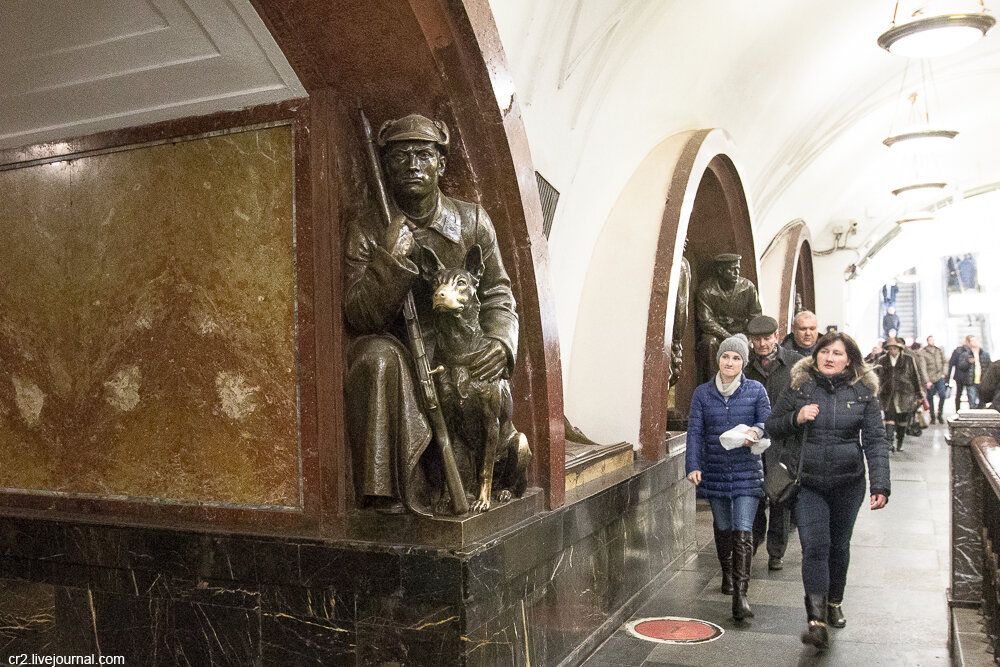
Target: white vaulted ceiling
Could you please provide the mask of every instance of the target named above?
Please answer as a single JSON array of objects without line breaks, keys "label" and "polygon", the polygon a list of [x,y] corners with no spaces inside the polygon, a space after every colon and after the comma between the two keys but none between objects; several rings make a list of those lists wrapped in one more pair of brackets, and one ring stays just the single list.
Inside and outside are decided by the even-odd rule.
[{"label": "white vaulted ceiling", "polygon": [[0,148],[19,146],[192,115],[198,115],[306,96],[305,92],[276,44],[247,0],[0,0]]},{"label": "white vaulted ceiling", "polygon": [[[564,365],[570,363],[582,289],[599,235],[622,189],[646,155],[667,138],[691,129],[722,128],[732,136],[737,152],[735,158],[750,201],[756,248],[759,254],[782,227],[798,218],[808,223],[815,251],[833,248],[835,230],[857,221],[857,233],[847,240],[861,252],[884,237],[905,210],[890,192],[908,181],[882,141],[898,123],[902,100],[917,89],[921,61],[909,61],[880,49],[875,40],[891,23],[895,0],[841,0],[837,2],[714,0],[491,0],[491,5],[513,75],[535,167],[561,194],[548,246]],[[1000,28],[996,27],[984,40],[958,53],[933,59],[929,88],[935,100],[933,121],[960,131],[945,169],[955,201],[1000,181]],[[845,293],[844,270],[862,255],[849,250],[816,259],[816,283],[831,290],[816,297],[821,323],[851,325],[852,310]],[[912,263],[901,243],[890,243],[881,252]],[[1000,0],[987,0],[987,9],[1000,10]],[[941,221],[935,233],[948,234]]]}]

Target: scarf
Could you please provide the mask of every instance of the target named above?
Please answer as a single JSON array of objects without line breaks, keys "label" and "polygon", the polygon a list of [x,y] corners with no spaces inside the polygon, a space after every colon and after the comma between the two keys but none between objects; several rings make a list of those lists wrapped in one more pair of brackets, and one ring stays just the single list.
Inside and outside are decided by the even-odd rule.
[{"label": "scarf", "polygon": [[717,388],[724,398],[728,401],[728,398],[737,390],[741,383],[741,379],[738,375],[732,382],[727,385],[723,384],[720,373],[717,372],[715,379],[715,383]]}]

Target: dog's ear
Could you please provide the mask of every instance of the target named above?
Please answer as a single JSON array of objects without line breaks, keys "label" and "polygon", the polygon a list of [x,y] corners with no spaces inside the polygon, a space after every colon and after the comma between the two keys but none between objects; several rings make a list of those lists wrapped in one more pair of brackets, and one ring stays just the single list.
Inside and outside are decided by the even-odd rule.
[{"label": "dog's ear", "polygon": [[444,267],[434,251],[430,247],[422,246],[419,253],[419,263],[421,274],[428,280],[432,278],[436,273],[444,268]]},{"label": "dog's ear", "polygon": [[478,244],[474,244],[467,252],[465,259],[465,269],[478,280],[483,276],[484,268],[482,249]]}]

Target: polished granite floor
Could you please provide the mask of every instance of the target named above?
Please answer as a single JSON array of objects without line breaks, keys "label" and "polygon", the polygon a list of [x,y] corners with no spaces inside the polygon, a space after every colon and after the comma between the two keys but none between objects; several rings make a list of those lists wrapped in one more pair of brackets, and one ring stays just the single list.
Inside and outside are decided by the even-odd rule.
[{"label": "polished granite floor", "polygon": [[663,616],[682,616],[710,621],[724,628],[724,634],[713,642],[690,645],[669,645],[634,638],[622,627],[584,662],[585,667],[625,666],[662,667],[673,665],[884,665],[888,666],[949,665],[947,608],[945,594],[948,580],[949,544],[948,453],[945,426],[934,425],[917,438],[908,436],[902,452],[891,454],[892,495],[886,509],[873,512],[864,504],[854,531],[848,586],[843,608],[848,621],[845,629],[831,629],[831,649],[821,653],[800,643],[799,635],[806,625],[800,574],[801,552],[796,534],[791,538],[783,570],[769,572],[763,547],[755,558],[748,595],[757,616],[740,628],[731,617],[730,598],[719,593],[720,577],[712,537],[710,510],[700,501],[697,514],[700,551],[645,604],[632,619]]}]

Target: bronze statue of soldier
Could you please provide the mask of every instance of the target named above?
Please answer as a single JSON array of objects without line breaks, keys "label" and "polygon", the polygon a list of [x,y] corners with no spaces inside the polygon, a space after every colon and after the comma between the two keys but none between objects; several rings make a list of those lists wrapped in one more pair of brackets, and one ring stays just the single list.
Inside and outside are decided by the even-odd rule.
[{"label": "bronze statue of soldier", "polygon": [[746,334],[749,321],[762,313],[757,290],[752,282],[740,275],[741,255],[724,252],[714,257],[714,273],[699,285],[696,296],[696,314],[700,332],[699,346],[705,359],[709,376],[717,370],[716,361],[718,346],[722,341],[738,333]]},{"label": "bronze statue of soldier", "polygon": [[[440,450],[430,446],[434,435],[414,377],[414,356],[406,345],[407,335],[400,309],[411,292],[420,322],[431,322],[431,300],[427,283],[421,279],[418,261],[421,248],[431,249],[445,267],[461,267],[471,247],[481,248],[482,272],[477,291],[481,306],[479,321],[485,337],[468,370],[474,380],[492,381],[509,376],[514,366],[518,335],[518,321],[510,281],[502,262],[492,221],[481,206],[448,197],[439,190],[439,180],[445,170],[450,137],[445,123],[414,114],[384,123],[376,136],[391,202],[387,206],[388,226],[376,213],[350,223],[345,240],[344,311],[349,333],[354,337],[348,345],[345,378],[346,432],[352,455],[357,504],[393,514],[410,510],[427,515],[444,511],[441,499],[447,495]],[[425,335],[422,342],[433,359],[434,335]]]}]

